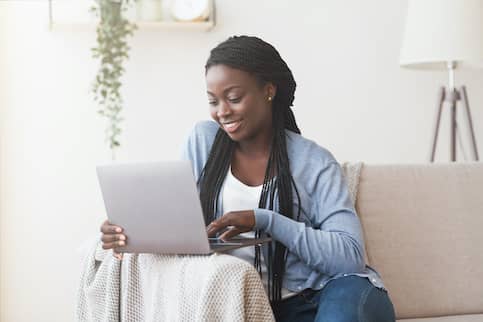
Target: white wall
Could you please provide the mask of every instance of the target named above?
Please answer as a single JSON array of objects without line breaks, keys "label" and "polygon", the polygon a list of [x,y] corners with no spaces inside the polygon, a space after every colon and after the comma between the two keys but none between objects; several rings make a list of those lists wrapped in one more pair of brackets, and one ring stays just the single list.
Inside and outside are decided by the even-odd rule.
[{"label": "white wall", "polygon": [[[138,31],[131,41],[132,50],[123,89],[125,104],[122,144],[118,157],[120,161],[174,159],[187,132],[196,121],[209,118],[204,85],[203,68],[209,49],[233,33],[257,35],[274,44],[291,67],[298,84],[295,103],[295,113],[303,133],[331,150],[339,161],[358,160],[373,163],[411,163],[427,161],[435,113],[437,87],[446,83],[445,72],[423,72],[400,70],[398,60],[406,4],[406,0],[331,1],[217,0],[218,25],[212,32],[172,30]],[[89,54],[95,40],[93,29],[73,32],[47,31],[47,1],[0,1],[0,321],[68,321],[74,318],[75,293],[80,269],[75,248],[88,236],[96,233],[105,216],[94,169],[96,164],[108,162],[109,154],[104,143],[103,122],[97,115],[89,90],[97,65]],[[479,149],[483,154],[483,71],[463,71],[457,73],[457,83],[466,84],[469,92]],[[444,114],[438,160],[448,160],[448,113]]]}]

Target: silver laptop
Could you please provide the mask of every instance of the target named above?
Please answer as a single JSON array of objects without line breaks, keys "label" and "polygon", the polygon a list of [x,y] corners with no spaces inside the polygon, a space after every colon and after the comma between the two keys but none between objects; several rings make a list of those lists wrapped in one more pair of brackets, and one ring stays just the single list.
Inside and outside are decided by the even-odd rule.
[{"label": "silver laptop", "polygon": [[215,252],[223,252],[242,247],[268,242],[271,238],[261,238],[257,239],[239,237],[226,241],[216,238],[208,238],[204,221],[200,202],[190,163],[189,161],[165,161],[161,162],[130,163],[103,165],[96,168],[107,214],[110,223],[123,227],[123,232],[127,237],[127,246],[117,248],[119,252],[136,253],[185,254],[209,254]]}]

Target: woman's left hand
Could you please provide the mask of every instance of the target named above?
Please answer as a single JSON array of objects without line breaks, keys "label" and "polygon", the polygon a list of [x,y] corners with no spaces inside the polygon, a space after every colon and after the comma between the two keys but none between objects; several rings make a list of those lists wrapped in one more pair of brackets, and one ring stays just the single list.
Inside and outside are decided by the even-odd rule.
[{"label": "woman's left hand", "polygon": [[228,226],[232,226],[219,237],[224,240],[227,240],[241,233],[252,231],[255,225],[255,216],[253,210],[245,210],[243,211],[237,211],[229,212],[225,214],[220,218],[210,223],[207,227],[207,232],[209,237],[213,237],[219,232],[223,230]]}]

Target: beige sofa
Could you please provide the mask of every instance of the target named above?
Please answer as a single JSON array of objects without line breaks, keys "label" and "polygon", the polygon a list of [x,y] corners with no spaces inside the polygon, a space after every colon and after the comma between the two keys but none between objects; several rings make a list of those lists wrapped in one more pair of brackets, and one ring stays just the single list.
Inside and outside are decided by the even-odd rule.
[{"label": "beige sofa", "polygon": [[364,165],[361,173],[356,208],[361,219],[365,237],[368,263],[379,271],[388,289],[394,304],[398,321],[415,322],[483,322],[483,162],[469,162],[467,163],[439,163],[423,165]]}]

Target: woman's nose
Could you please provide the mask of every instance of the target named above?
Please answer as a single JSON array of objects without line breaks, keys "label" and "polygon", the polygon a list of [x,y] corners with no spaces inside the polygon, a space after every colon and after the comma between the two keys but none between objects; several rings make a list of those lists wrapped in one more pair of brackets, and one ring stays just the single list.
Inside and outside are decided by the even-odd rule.
[{"label": "woman's nose", "polygon": [[220,102],[219,107],[217,112],[217,116],[220,117],[222,117],[230,114],[231,112],[231,111],[228,105],[224,102]]}]

